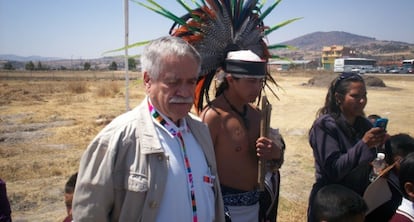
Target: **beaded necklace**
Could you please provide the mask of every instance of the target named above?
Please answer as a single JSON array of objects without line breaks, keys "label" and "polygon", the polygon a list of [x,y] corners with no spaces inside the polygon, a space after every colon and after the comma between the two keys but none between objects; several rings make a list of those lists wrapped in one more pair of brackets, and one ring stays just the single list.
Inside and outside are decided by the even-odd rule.
[{"label": "beaded necklace", "polygon": [[193,174],[191,168],[189,159],[187,153],[183,137],[181,131],[179,131],[176,127],[165,120],[152,105],[148,99],[148,104],[149,110],[153,118],[159,122],[162,126],[176,138],[177,138],[181,148],[181,152],[184,162],[185,168],[186,166],[187,180],[191,197],[192,208],[193,222],[197,222],[198,221],[195,195],[195,189],[193,179]]}]

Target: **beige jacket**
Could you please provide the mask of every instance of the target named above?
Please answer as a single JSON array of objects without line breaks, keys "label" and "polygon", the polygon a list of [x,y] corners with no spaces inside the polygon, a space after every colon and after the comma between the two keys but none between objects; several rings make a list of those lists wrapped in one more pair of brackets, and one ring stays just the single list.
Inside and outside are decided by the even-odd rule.
[{"label": "beige jacket", "polygon": [[[146,222],[155,221],[163,194],[168,170],[164,149],[161,145],[145,100],[134,109],[116,118],[98,134],[88,147],[81,158],[79,172],[73,200],[73,215],[74,221],[96,221],[103,222],[107,221]],[[203,150],[212,174],[216,176],[214,187],[215,195],[215,221],[220,222],[224,221],[223,202],[219,183],[213,146],[207,125],[189,115],[185,119],[188,125]]]}]

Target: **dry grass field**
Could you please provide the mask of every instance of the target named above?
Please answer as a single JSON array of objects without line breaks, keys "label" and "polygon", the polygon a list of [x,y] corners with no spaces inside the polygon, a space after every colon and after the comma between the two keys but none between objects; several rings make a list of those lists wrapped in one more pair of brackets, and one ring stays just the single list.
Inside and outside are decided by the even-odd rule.
[{"label": "dry grass field", "polygon": [[[2,72],[0,78],[0,176],[7,184],[8,194],[12,207],[13,221],[61,221],[66,214],[63,199],[63,187],[68,177],[77,170],[80,157],[90,141],[109,120],[125,111],[125,81],[117,79],[122,77],[122,73],[106,73],[109,79],[99,80],[104,73],[53,73],[50,79],[50,73],[6,73]],[[323,104],[327,89],[326,82],[320,86],[311,86],[306,84],[312,77],[325,75],[328,80],[334,75],[329,73],[288,72],[275,74],[276,79],[281,87],[277,92],[279,100],[269,96],[273,105],[271,125],[280,129],[286,141],[287,147],[285,163],[281,170],[282,179],[278,221],[305,221],[308,195],[313,182],[313,160],[312,153],[307,141],[307,132],[313,121],[317,110]],[[414,104],[414,76],[390,76],[376,75],[386,84],[386,88],[368,87],[368,104],[366,108],[366,114],[375,113],[390,119],[388,130],[390,134],[403,132],[414,135],[414,120],[413,116]],[[131,73],[135,80],[129,81],[129,103],[132,108],[143,99],[142,81],[136,80],[137,74]],[[68,75],[77,77],[67,79]]]}]

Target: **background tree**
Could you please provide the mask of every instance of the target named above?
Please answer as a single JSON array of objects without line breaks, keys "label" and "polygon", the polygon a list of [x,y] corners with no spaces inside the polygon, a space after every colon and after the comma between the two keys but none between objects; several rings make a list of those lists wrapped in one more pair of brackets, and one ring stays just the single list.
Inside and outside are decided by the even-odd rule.
[{"label": "background tree", "polygon": [[28,70],[33,71],[35,68],[35,66],[33,62],[31,61],[25,64],[25,69]]},{"label": "background tree", "polygon": [[14,70],[14,68],[11,62],[9,61],[7,61],[4,65],[4,69],[7,70]]},{"label": "background tree", "polygon": [[84,65],[84,70],[90,70],[91,66],[92,65],[88,62],[85,62]]},{"label": "background tree", "polygon": [[136,70],[136,64],[137,66],[136,61],[134,58],[130,57],[129,59],[128,57],[128,66],[129,70]]},{"label": "background tree", "polygon": [[39,61],[38,61],[36,69],[39,70],[43,70],[43,67],[41,62]]},{"label": "background tree", "polygon": [[110,65],[109,68],[109,70],[117,70],[117,64],[114,60]]}]

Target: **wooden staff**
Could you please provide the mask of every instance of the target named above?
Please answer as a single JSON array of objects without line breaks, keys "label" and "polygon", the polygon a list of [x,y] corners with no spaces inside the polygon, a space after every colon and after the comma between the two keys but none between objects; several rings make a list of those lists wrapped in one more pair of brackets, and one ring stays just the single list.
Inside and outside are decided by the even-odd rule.
[{"label": "wooden staff", "polygon": [[[260,133],[261,138],[262,137],[267,137],[269,136],[270,126],[270,121],[271,111],[272,107],[268,100],[266,96],[262,96],[261,111]],[[265,179],[265,175],[266,161],[262,161],[259,157],[258,164],[258,186],[260,191],[264,190]]]}]

